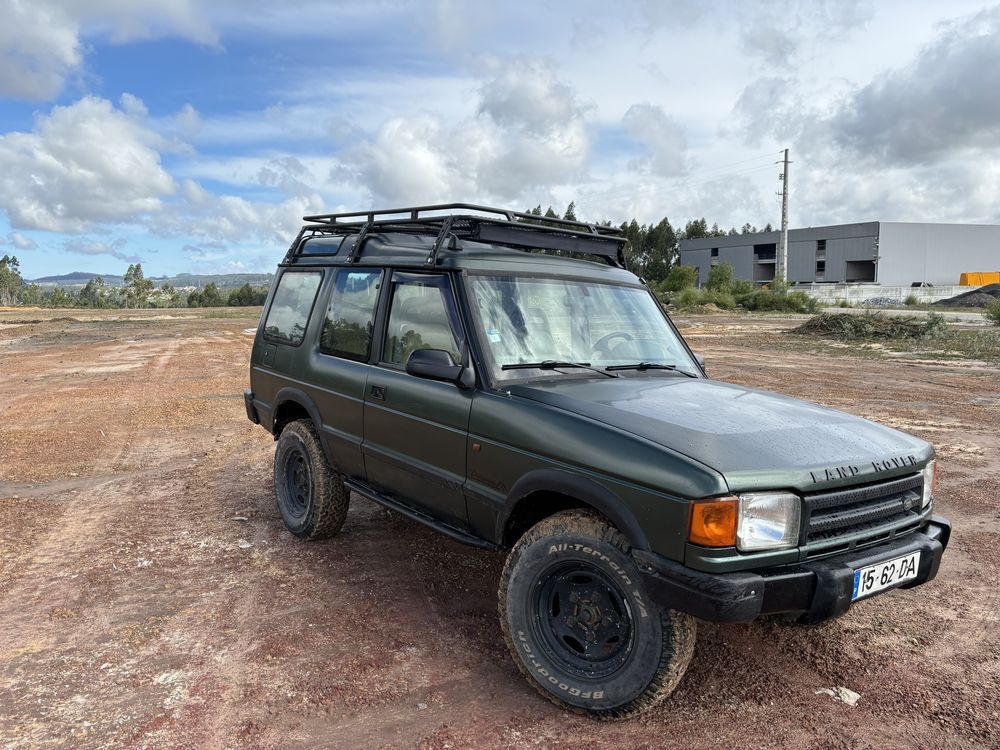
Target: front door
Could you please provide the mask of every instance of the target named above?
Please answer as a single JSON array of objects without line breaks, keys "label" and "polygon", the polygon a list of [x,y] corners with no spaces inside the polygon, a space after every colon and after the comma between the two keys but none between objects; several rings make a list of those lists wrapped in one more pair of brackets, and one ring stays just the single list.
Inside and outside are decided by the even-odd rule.
[{"label": "front door", "polygon": [[377,365],[370,371],[365,396],[364,419],[364,451],[368,482],[373,488],[405,504],[430,513],[458,527],[468,527],[463,485],[466,475],[466,445],[473,390],[408,375],[404,367],[411,352],[422,347],[447,350],[458,363],[464,337],[448,275],[395,272],[391,277],[386,318]]}]

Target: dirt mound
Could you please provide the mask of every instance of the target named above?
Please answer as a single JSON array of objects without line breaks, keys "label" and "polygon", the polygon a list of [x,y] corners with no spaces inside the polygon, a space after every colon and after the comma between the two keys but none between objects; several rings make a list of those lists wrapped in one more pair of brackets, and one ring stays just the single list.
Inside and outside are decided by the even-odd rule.
[{"label": "dirt mound", "polygon": [[886,315],[879,313],[867,313],[858,315],[843,313],[825,313],[813,317],[793,330],[793,333],[824,336],[845,339],[862,339],[883,338],[890,339],[913,338],[923,338],[941,326],[940,315],[929,319]]},{"label": "dirt mound", "polygon": [[950,298],[938,301],[932,304],[936,306],[949,307],[984,307],[991,302],[1000,298],[1000,284],[992,284],[963,293]]}]

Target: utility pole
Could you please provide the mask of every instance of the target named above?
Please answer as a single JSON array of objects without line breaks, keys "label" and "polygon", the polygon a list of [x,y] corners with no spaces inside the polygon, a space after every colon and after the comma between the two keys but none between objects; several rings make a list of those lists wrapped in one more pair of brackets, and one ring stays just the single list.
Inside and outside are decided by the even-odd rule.
[{"label": "utility pole", "polygon": [[782,184],[782,211],[778,258],[777,259],[776,277],[780,276],[787,283],[788,219],[788,188],[789,150],[785,148],[783,154],[783,173],[778,176]]}]

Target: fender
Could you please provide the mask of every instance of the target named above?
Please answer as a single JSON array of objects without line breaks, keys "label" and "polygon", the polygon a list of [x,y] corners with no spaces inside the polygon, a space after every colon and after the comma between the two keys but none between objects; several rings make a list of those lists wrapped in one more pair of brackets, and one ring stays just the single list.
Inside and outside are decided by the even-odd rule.
[{"label": "fender", "polygon": [[502,508],[497,517],[495,539],[501,540],[511,514],[520,501],[534,492],[545,491],[554,492],[574,498],[592,507],[608,518],[626,537],[632,548],[649,551],[649,543],[640,525],[632,513],[619,497],[594,480],[559,469],[547,468],[531,471],[523,476],[513,485]]},{"label": "fender", "polygon": [[281,407],[285,404],[292,402],[304,408],[309,415],[318,435],[328,462],[332,463],[332,458],[322,429],[323,425],[319,410],[314,401],[303,390],[293,387],[287,386],[280,389],[274,398],[272,416],[272,434],[273,432],[275,419]]}]

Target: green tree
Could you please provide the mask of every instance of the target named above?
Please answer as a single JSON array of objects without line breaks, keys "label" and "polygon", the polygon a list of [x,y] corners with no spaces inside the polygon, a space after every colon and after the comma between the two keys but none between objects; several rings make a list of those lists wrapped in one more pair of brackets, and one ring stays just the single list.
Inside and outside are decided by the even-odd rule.
[{"label": "green tree", "polygon": [[130,264],[124,277],[125,308],[133,307],[137,308],[144,307],[148,304],[148,297],[154,286],[152,281],[144,277],[140,263]]},{"label": "green tree", "polygon": [[224,301],[218,288],[214,282],[209,282],[202,290],[200,296],[200,306],[205,307],[219,307],[224,305]]},{"label": "green tree", "polygon": [[20,274],[20,267],[18,259],[14,256],[5,255],[0,260],[0,306],[11,306],[19,303],[25,286],[23,279]]},{"label": "green tree", "polygon": [[263,288],[254,288],[248,283],[237,289],[233,290],[229,295],[227,302],[228,306],[258,306],[263,305],[266,297],[267,290]]},{"label": "green tree", "polygon": [[682,239],[697,239],[712,236],[711,232],[708,227],[707,221],[703,218],[699,219],[688,221],[681,234]]},{"label": "green tree", "polygon": [[79,301],[77,296],[67,291],[60,286],[55,286],[43,301],[46,306],[61,308],[68,307],[76,307]]},{"label": "green tree", "polygon": [[26,286],[22,294],[22,302],[24,305],[39,306],[43,303],[43,289],[37,284],[31,284]]},{"label": "green tree", "polygon": [[667,291],[674,292],[678,292],[686,288],[694,287],[697,282],[698,272],[696,268],[692,266],[685,266],[675,265],[670,271],[661,286]]},{"label": "green tree", "polygon": [[576,210],[575,201],[571,201],[567,207],[565,212],[563,216],[564,219],[574,221],[578,221]]},{"label": "green tree", "polygon": [[644,261],[643,276],[649,283],[654,283],[664,280],[676,259],[678,242],[676,234],[668,219],[664,217],[659,223],[648,228],[643,239],[643,253]]},{"label": "green tree", "polygon": [[168,283],[163,283],[159,289],[155,291],[151,297],[151,302],[154,307],[163,308],[168,308],[181,307],[186,305],[186,300],[182,299],[180,294],[175,287]]},{"label": "green tree", "polygon": [[98,275],[90,279],[79,294],[79,298],[80,302],[83,306],[96,308],[105,306],[104,297],[104,292],[105,282],[102,276]]},{"label": "green tree", "polygon": [[547,218],[559,218],[559,214],[555,212],[551,206],[549,206],[546,211],[544,215]]}]

